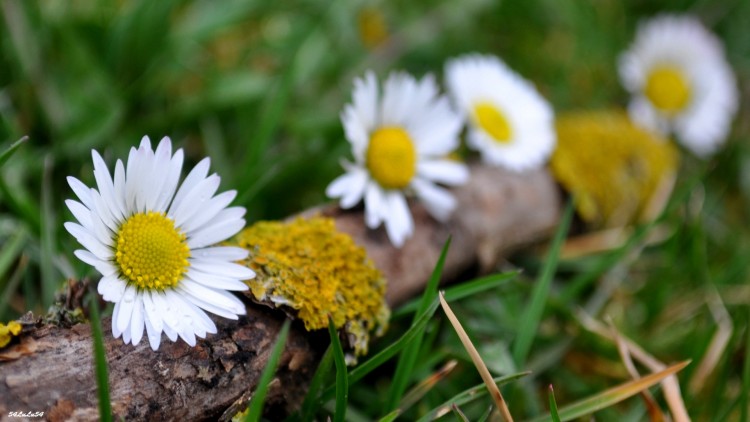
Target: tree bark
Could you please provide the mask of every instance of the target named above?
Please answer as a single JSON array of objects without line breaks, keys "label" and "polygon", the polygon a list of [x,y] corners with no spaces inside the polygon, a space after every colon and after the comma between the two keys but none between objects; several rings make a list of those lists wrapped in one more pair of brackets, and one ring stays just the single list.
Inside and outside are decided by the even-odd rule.
[{"label": "tree bark", "polygon": [[[346,211],[330,205],[307,211],[303,215],[317,213],[334,218],[338,229],[349,234],[364,248],[388,280],[387,300],[392,306],[401,303],[419,292],[431,273],[447,237],[452,236],[452,245],[445,263],[443,279],[452,279],[473,268],[481,272],[491,271],[508,252],[547,236],[557,223],[561,209],[558,189],[546,169],[519,174],[479,165],[472,165],[469,184],[453,190],[459,205],[452,218],[441,224],[432,219],[421,205],[414,202],[410,203],[415,223],[415,234],[400,250],[392,247],[382,227],[373,231],[365,228],[362,210]],[[247,315],[234,322],[216,317],[218,331],[192,348],[181,341],[174,343],[164,340],[158,352],[153,352],[146,341],[135,347],[112,338],[109,318],[103,320],[113,414],[128,420],[183,420],[226,419],[245,406],[256,386],[280,327],[283,315],[248,301]],[[9,412],[43,412],[49,420],[98,420],[98,411],[91,331],[87,324],[78,324],[69,328],[39,324],[25,331],[17,343],[0,351],[0,419],[10,419]],[[281,416],[298,408],[317,364],[322,346],[314,342],[314,336],[294,325],[266,400],[266,411]]]}]

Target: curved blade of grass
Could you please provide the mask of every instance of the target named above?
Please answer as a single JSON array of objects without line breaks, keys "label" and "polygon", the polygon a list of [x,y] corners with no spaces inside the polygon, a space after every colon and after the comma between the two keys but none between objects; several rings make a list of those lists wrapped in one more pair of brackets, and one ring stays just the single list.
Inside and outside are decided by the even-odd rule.
[{"label": "curved blade of grass", "polygon": [[317,411],[320,403],[319,396],[324,382],[330,372],[333,361],[333,353],[332,346],[329,346],[324,354],[312,379],[301,409],[301,416],[303,421],[309,421],[314,419],[314,415]]},{"label": "curved blade of grass", "polygon": [[99,311],[98,306],[98,295],[92,292],[89,296],[90,323],[92,328],[94,347],[94,355],[95,371],[97,386],[100,421],[108,422],[112,422],[112,415],[109,390],[108,381],[108,371]]},{"label": "curved blade of grass", "polygon": [[280,358],[283,352],[289,332],[291,320],[287,319],[284,322],[272,349],[267,363],[262,373],[259,381],[248,406],[248,412],[244,419],[245,422],[254,422],[260,420],[262,413],[265,397],[268,391],[268,387],[274,375]]},{"label": "curved blade of grass", "polygon": [[[669,367],[663,370],[620,385],[602,392],[593,396],[563,407],[558,413],[561,421],[569,421],[595,412],[615,404],[640,392],[658,383],[665,378],[685,368],[691,362],[687,360]],[[546,415],[533,420],[533,422],[549,421],[553,420],[550,415]]]},{"label": "curved blade of grass", "polygon": [[451,409],[454,415],[459,422],[469,422],[468,418],[465,415],[456,404],[451,405]]},{"label": "curved blade of grass", "polygon": [[28,136],[24,136],[12,144],[4,151],[0,155],[0,168],[7,161],[20,146],[28,140]]},{"label": "curved blade of grass", "polygon": [[517,337],[513,345],[512,354],[517,367],[520,368],[524,365],[537,331],[538,326],[543,314],[544,308],[547,301],[552,280],[556,270],[562,244],[569,228],[573,213],[573,199],[570,199],[566,207],[564,213],[554,237],[542,271],[534,287],[530,303],[521,317]]},{"label": "curved blade of grass", "polygon": [[[385,409],[388,410],[394,410],[403,396],[412,377],[420,348],[422,344],[423,336],[424,331],[421,331],[409,345],[404,348],[399,357],[393,377]],[[451,242],[450,236],[446,241],[442,249],[440,256],[422,295],[412,325],[414,326],[419,315],[427,309],[437,294],[438,286],[449,247]]]},{"label": "curved blade of grass", "polygon": [[556,402],[554,394],[554,390],[552,385],[549,385],[549,397],[550,415],[552,422],[561,422]]},{"label": "curved blade of grass", "polygon": [[[464,298],[469,297],[493,288],[516,278],[520,273],[520,271],[510,271],[504,273],[494,274],[469,281],[445,289],[444,293],[446,300],[453,302]],[[402,317],[417,310],[420,299],[415,299],[403,305],[392,314],[391,319]]]},{"label": "curved blade of grass", "polygon": [[494,381],[487,367],[456,316],[445,300],[441,291],[439,297],[441,305],[449,320],[453,326],[463,345],[469,354],[476,368],[484,382],[495,404],[500,411],[505,421],[512,422],[513,418],[502,395]]},{"label": "curved blade of grass", "polygon": [[334,361],[336,369],[336,394],[335,411],[333,419],[334,422],[344,422],[348,399],[348,372],[345,361],[344,354],[338,334],[337,330],[329,314],[329,321],[328,328],[331,340],[331,344]]},{"label": "curved blade of grass", "polygon": [[440,381],[446,377],[457,365],[457,360],[451,360],[436,372],[423,380],[409,391],[408,391],[400,402],[397,410],[401,413],[405,412],[407,410],[418,401]]},{"label": "curved blade of grass", "polygon": [[[395,355],[406,345],[410,343],[415,337],[423,331],[425,327],[432,317],[438,305],[438,301],[436,299],[425,312],[421,315],[416,324],[414,325],[397,340],[362,364],[350,371],[349,376],[349,381],[350,385],[361,379]],[[334,387],[328,387],[322,395],[322,400],[327,400],[333,397]]]},{"label": "curved blade of grass", "polygon": [[[459,393],[438,406],[434,408],[421,417],[417,422],[428,422],[445,415],[450,412],[453,404],[460,406],[480,398],[487,394],[487,389],[485,384],[481,383]],[[516,380],[528,375],[531,372],[524,372],[493,378],[493,381],[498,387]]]}]

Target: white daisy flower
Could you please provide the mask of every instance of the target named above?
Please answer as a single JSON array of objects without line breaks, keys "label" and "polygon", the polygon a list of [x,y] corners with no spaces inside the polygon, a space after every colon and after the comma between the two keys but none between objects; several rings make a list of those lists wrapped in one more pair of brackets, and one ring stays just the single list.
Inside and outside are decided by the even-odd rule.
[{"label": "white daisy flower", "polygon": [[706,156],[716,151],[724,141],[730,129],[732,118],[738,108],[738,96],[735,77],[725,57],[721,42],[695,18],[684,16],[664,15],[652,19],[640,25],[633,44],[620,58],[619,73],[624,86],[633,96],[629,106],[629,114],[636,123],[662,134],[675,133],[681,142],[698,156]]},{"label": "white daisy flower", "polygon": [[445,73],[447,87],[458,108],[468,121],[467,145],[479,151],[484,162],[516,171],[538,168],[545,164],[553,151],[556,143],[556,136],[554,126],[554,114],[550,105],[538,92],[532,84],[513,71],[499,58],[489,55],[470,54],[450,61],[446,64]]},{"label": "white daisy flower", "polygon": [[172,342],[180,337],[191,346],[196,345],[196,336],[203,338],[209,333],[217,333],[217,328],[204,310],[229,319],[245,314],[244,304],[227,290],[242,291],[248,288],[242,281],[256,276],[252,270],[233,262],[247,257],[247,250],[237,247],[211,246],[232,236],[244,227],[245,208],[227,207],[237,194],[234,190],[215,195],[221,178],[215,174],[207,176],[210,162],[207,157],[196,165],[178,188],[183,161],[183,150],[177,150],[173,156],[171,141],[165,137],[153,152],[149,137],[144,137],[138,149],[131,148],[126,166],[120,159],[116,162],[113,179],[103,159],[96,151],[92,152],[97,189],[87,187],[76,178],[68,177],[68,183],[81,202],[67,199],[66,204],[78,222],[66,222],[65,227],[85,249],[75,251],[76,257],[96,268],[103,276],[98,285],[98,290],[105,300],[115,303],[112,319],[112,331],[115,338],[122,336],[125,343],[139,344],[145,328],[152,350],[158,349],[163,331]]},{"label": "white daisy flower", "polygon": [[363,79],[355,79],[352,104],[346,105],[341,116],[346,136],[352,147],[355,163],[343,163],[347,172],[332,182],[325,191],[330,198],[340,198],[341,208],[352,208],[364,198],[366,226],[373,229],[384,222],[387,234],[394,246],[401,247],[414,230],[414,224],[405,196],[413,192],[424,203],[426,208],[437,220],[445,221],[457,205],[454,197],[445,189],[435,184],[458,185],[468,180],[468,168],[463,164],[445,157],[458,147],[461,119],[451,108],[446,98],[440,95],[434,78],[430,75],[418,81],[413,76],[400,72],[391,73],[385,83],[381,94],[374,73],[368,72]]}]

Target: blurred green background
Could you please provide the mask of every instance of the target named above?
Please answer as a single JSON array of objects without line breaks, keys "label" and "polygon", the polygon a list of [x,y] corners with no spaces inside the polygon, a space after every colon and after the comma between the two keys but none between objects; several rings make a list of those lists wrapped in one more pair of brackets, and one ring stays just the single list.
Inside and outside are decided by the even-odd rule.
[{"label": "blurred green background", "polygon": [[[631,42],[638,20],[663,12],[688,12],[697,16],[724,41],[728,58],[738,76],[742,105],[726,148],[706,163],[685,154],[673,201],[662,221],[668,232],[665,242],[648,248],[635,263],[626,260],[627,250],[561,263],[530,360],[538,375],[510,391],[511,410],[530,415],[545,407],[547,383],[555,383],[559,402],[566,402],[625,380],[614,346],[582,331],[572,313],[600,293],[599,276],[616,267],[625,281],[606,295],[603,309],[623,331],[665,362],[693,358],[684,380],[689,380],[717,331],[716,308],[708,308],[706,297],[723,298],[730,324],[729,338],[703,388],[685,394],[697,420],[739,420],[746,417],[750,375],[748,351],[750,224],[750,118],[747,105],[750,94],[750,1],[742,0],[637,0],[426,1],[296,0],[284,1],[126,1],[0,0],[0,150],[27,134],[29,139],[0,170],[0,322],[29,310],[43,314],[66,279],[96,274],[71,255],[78,245],[61,224],[72,219],[63,201],[73,196],[64,178],[70,174],[92,186],[91,148],[99,150],[111,165],[147,134],[154,142],[166,135],[186,150],[188,166],[209,155],[225,189],[238,189],[238,204],[248,208],[248,221],[280,218],[325,201],[324,186],[341,172],[339,160],[350,155],[337,115],[350,97],[352,78],[371,68],[382,78],[395,68],[421,75],[432,71],[440,77],[447,58],[470,52],[494,53],[535,84],[558,111],[625,107],[628,99],[617,78],[616,58]],[[541,258],[528,254],[514,258],[528,270],[520,280],[497,289],[495,294],[469,298],[454,307],[487,360],[495,363],[496,375],[508,372],[508,344],[513,340]],[[479,380],[448,323],[436,317],[413,377],[419,381],[449,358],[458,358],[460,366],[413,410],[413,416]],[[366,420],[378,417],[385,377],[352,390],[349,417]],[[633,401],[604,412],[601,420],[642,420],[643,402]],[[397,319],[383,346],[406,327]],[[466,414],[481,414],[485,409],[478,405]]]}]

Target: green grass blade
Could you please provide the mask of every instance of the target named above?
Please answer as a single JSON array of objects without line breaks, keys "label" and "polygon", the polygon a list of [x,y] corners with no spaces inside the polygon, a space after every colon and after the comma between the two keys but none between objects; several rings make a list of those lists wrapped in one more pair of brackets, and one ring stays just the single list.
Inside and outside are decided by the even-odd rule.
[{"label": "green grass blade", "polygon": [[276,371],[277,366],[284,349],[289,332],[291,320],[287,319],[284,322],[273,347],[267,363],[262,373],[259,381],[248,406],[248,412],[244,419],[245,422],[252,422],[259,421],[262,413],[265,397],[268,391],[268,387]]},{"label": "green grass blade", "polygon": [[28,140],[28,136],[24,136],[12,144],[4,151],[0,155],[0,167],[2,167],[4,163],[8,160],[19,147]]},{"label": "green grass blade", "polygon": [[523,366],[537,332],[538,325],[542,317],[545,305],[547,301],[552,280],[556,271],[560,250],[569,228],[573,213],[573,202],[571,198],[566,207],[553,240],[541,274],[534,287],[530,303],[521,318],[517,338],[513,345],[512,353],[514,361],[519,368]]},{"label": "green grass blade", "polygon": [[554,394],[554,390],[552,384],[549,387],[549,397],[550,415],[553,422],[561,422],[556,402]]},{"label": "green grass blade", "polygon": [[[520,271],[510,271],[504,273],[494,274],[469,281],[460,284],[446,289],[444,293],[446,300],[453,302],[478,294],[498,286],[514,279],[519,275]],[[420,303],[420,299],[415,299],[403,305],[392,314],[391,318],[393,319],[405,316],[416,311]]]},{"label": "green grass blade", "polygon": [[[399,357],[386,404],[385,410],[395,410],[404,394],[414,373],[414,368],[422,342],[424,332],[422,330],[408,346],[406,346]],[[450,246],[451,240],[449,236],[443,247],[436,265],[426,286],[423,294],[419,302],[417,314],[412,322],[412,326],[416,325],[417,316],[423,313],[435,299],[437,295],[438,287],[446,257]]]},{"label": "green grass blade", "polygon": [[52,182],[53,160],[53,156],[50,154],[45,157],[42,183],[41,190],[41,210],[42,214],[41,227],[41,236],[40,243],[41,251],[39,263],[41,272],[41,290],[42,304],[45,309],[53,303],[55,293],[60,283],[60,278],[53,264],[53,258],[55,254],[57,219],[54,209],[52,191],[53,187]]},{"label": "green grass blade", "polygon": [[97,385],[99,408],[99,421],[112,422],[112,414],[108,381],[108,371],[99,311],[98,306],[98,295],[92,292],[89,296],[90,323],[92,328],[94,347],[94,354],[95,372]]},{"label": "green grass blade", "polygon": [[[353,384],[380,366],[385,362],[394,356],[413,340],[417,335],[422,333],[427,324],[431,319],[438,306],[438,300],[436,299],[420,317],[415,325],[414,325],[397,340],[368,360],[350,371],[349,376],[349,384]],[[322,396],[323,400],[327,400],[333,397],[334,387],[328,387],[324,392]]]},{"label": "green grass blade", "polygon": [[[0,280],[5,280],[7,279],[2,277],[16,260],[22,251],[27,240],[27,231],[21,227],[11,238],[7,240],[0,250]],[[0,288],[4,285],[0,284]]]},{"label": "green grass blade", "polygon": [[[669,376],[679,371],[688,365],[690,361],[685,361],[667,368],[659,372],[653,373],[638,379],[630,381],[587,398],[566,406],[559,410],[558,414],[560,421],[570,421],[595,412],[613,405],[634,395],[639,393]],[[533,420],[534,422],[553,421],[551,415],[546,415]]]},{"label": "green grass blade", "polygon": [[380,422],[392,422],[396,420],[398,416],[400,416],[401,412],[399,408],[387,414],[377,421]]},{"label": "green grass blade", "polygon": [[[435,419],[448,413],[452,405],[461,406],[483,397],[487,395],[488,391],[484,383],[480,383],[455,395],[438,406],[432,409],[420,418],[417,422],[427,422]],[[531,372],[523,372],[494,378],[493,380],[498,387],[526,376]]]},{"label": "green grass blade", "polygon": [[337,330],[334,325],[332,318],[329,315],[329,322],[328,327],[331,340],[331,346],[333,350],[333,356],[336,369],[336,392],[335,411],[333,419],[334,422],[344,422],[348,400],[348,388],[349,384],[348,377],[348,372],[343,351]]},{"label": "green grass blade", "polygon": [[329,346],[324,354],[312,379],[301,409],[301,420],[306,421],[314,420],[314,416],[318,409],[320,401],[319,397],[323,384],[330,372],[333,361],[333,353],[332,346]]}]

